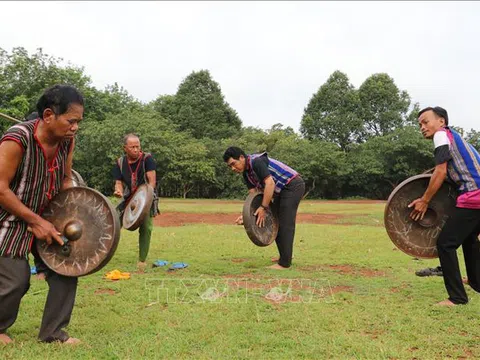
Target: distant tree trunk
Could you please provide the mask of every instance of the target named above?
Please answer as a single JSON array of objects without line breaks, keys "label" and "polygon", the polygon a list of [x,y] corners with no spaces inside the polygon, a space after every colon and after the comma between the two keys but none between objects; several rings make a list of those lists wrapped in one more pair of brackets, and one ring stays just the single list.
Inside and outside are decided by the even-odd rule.
[{"label": "distant tree trunk", "polygon": [[310,192],[315,189],[315,179],[313,179],[312,186],[304,195],[302,198],[303,199],[304,199],[308,196],[309,192]]},{"label": "distant tree trunk", "polygon": [[188,192],[190,192],[192,190],[193,186],[194,185],[190,186],[187,184],[186,183],[183,187],[183,198],[186,199],[187,197]]}]

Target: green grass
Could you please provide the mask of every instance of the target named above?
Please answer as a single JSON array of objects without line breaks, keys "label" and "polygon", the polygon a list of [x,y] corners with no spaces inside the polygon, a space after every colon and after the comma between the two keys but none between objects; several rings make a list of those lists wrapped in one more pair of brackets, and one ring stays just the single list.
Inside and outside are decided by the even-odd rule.
[{"label": "green grass", "polygon": [[[433,304],[447,297],[441,277],[421,278],[414,276],[414,270],[437,265],[437,260],[417,261],[395,249],[382,227],[361,225],[321,225],[301,224],[297,227],[294,266],[289,270],[279,272],[265,268],[276,253],[275,245],[264,248],[254,246],[248,239],[242,227],[201,225],[154,229],[149,260],[162,259],[188,262],[189,268],[170,272],[163,268],[148,269],[146,274],[135,274],[137,251],[137,233],[123,231],[120,245],[112,261],[102,271],[80,279],[76,305],[68,330],[71,335],[81,338],[85,344],[72,348],[57,344],[41,344],[36,341],[46,294],[46,284],[32,278],[32,286],[23,300],[18,320],[10,331],[16,342],[13,346],[0,347],[2,359],[117,359],[195,358],[314,359],[437,359],[478,358],[480,354],[480,296],[469,289],[470,304],[453,308],[436,308]],[[362,214],[375,220],[383,210],[383,205],[366,205],[331,204],[316,202],[310,207],[303,205],[302,210],[335,213]],[[105,273],[114,269],[132,272],[132,279],[114,282],[101,278]],[[286,302],[274,303],[265,299],[273,287],[290,292]],[[190,207],[213,208],[218,205],[198,201]],[[200,297],[214,294],[216,288],[224,297]],[[172,201],[164,201],[170,206],[177,204]],[[116,292],[98,294],[99,290]]]},{"label": "green grass", "polygon": [[[379,226],[383,224],[383,216],[385,205],[384,203],[372,203],[360,204],[356,202],[343,201],[338,203],[330,201],[302,201],[299,208],[299,213],[310,214],[330,214],[339,215],[340,217],[332,222],[340,224],[353,224]],[[161,212],[205,213],[240,213],[243,205],[243,201],[215,200],[177,199],[161,199],[160,206]]]}]

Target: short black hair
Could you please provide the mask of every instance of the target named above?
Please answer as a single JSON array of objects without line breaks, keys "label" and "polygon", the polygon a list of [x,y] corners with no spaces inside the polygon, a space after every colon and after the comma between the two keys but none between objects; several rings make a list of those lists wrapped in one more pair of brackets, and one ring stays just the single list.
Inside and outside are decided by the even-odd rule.
[{"label": "short black hair", "polygon": [[226,163],[230,158],[237,160],[238,160],[242,154],[246,159],[247,156],[243,150],[241,148],[237,147],[228,147],[224,153],[223,158]]},{"label": "short black hair", "polygon": [[45,90],[43,94],[38,101],[36,106],[39,118],[43,119],[43,115],[44,111],[48,108],[52,110],[56,115],[61,115],[67,112],[71,104],[77,104],[83,106],[84,104],[84,99],[82,95],[75,87],[68,85],[55,85]]},{"label": "short black hair", "polygon": [[438,106],[434,107],[427,107],[421,110],[418,114],[417,118],[419,118],[424,112],[432,110],[430,111],[432,111],[439,117],[443,118],[445,121],[445,125],[448,126],[448,115],[447,111],[443,108]]},{"label": "short black hair", "polygon": [[38,118],[38,112],[32,112],[32,113],[28,115],[25,119],[25,121],[27,121],[34,120]]}]

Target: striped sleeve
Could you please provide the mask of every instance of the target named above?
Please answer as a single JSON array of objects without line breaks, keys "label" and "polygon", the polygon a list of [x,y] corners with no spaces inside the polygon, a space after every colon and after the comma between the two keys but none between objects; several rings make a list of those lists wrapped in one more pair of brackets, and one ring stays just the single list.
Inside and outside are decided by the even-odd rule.
[{"label": "striped sleeve", "polygon": [[20,126],[17,125],[12,127],[6,131],[0,140],[0,144],[4,142],[5,141],[13,141],[20,145],[24,151],[27,149],[28,145],[28,135],[25,129],[24,129]]}]

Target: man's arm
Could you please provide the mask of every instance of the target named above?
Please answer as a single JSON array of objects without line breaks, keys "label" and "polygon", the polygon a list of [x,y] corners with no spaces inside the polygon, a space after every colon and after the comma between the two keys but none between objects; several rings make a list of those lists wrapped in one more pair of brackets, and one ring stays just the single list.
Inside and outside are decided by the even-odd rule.
[{"label": "man's arm", "polygon": [[444,128],[435,133],[433,138],[434,148],[434,157],[436,165],[428,186],[427,189],[422,197],[413,201],[408,207],[414,206],[414,209],[409,216],[415,221],[423,219],[424,215],[428,208],[428,204],[436,193],[440,188],[447,175],[447,163],[452,159],[452,155],[450,151],[450,141]]},{"label": "man's arm", "polygon": [[[121,199],[124,195],[124,183],[123,185],[121,170],[118,162],[115,162],[115,163],[114,167],[112,171],[113,177],[115,181],[114,188],[114,193],[113,195]],[[123,162],[123,159],[119,160]]]},{"label": "man's arm", "polygon": [[115,196],[120,198],[123,197],[124,191],[123,182],[120,180],[115,180],[115,184],[114,195]]},{"label": "man's arm", "polygon": [[154,190],[156,187],[156,163],[151,155],[150,154],[146,156],[145,161],[145,173],[147,182]]},{"label": "man's arm", "polygon": [[411,212],[410,217],[415,221],[423,219],[425,212],[427,211],[428,205],[431,200],[441,187],[446,178],[447,174],[447,162],[444,162],[435,166],[435,169],[429,182],[427,189],[422,197],[413,201],[413,202],[408,205],[408,207],[414,206],[414,210]]},{"label": "man's arm", "polygon": [[264,208],[268,208],[273,196],[275,188],[275,183],[271,175],[264,180],[265,187],[264,190],[262,205]]},{"label": "man's arm", "polygon": [[0,173],[0,206],[9,213],[21,219],[27,223],[31,229],[35,237],[41,240],[45,240],[50,244],[54,240],[63,245],[63,242],[53,224],[45,220],[25,206],[10,189],[10,184],[14,177],[23,156],[23,149],[16,143],[12,141],[5,141],[0,144],[0,169],[3,169]]},{"label": "man's arm", "polygon": [[73,187],[73,176],[72,172],[73,162],[73,155],[75,144],[75,138],[73,138],[69,153],[67,157],[65,171],[65,175],[63,180],[61,189],[64,190]]},{"label": "man's arm", "polygon": [[427,189],[422,197],[423,200],[429,203],[433,197],[440,188],[445,180],[447,175],[447,164],[446,162],[436,166],[431,178]]},{"label": "man's arm", "polygon": [[154,189],[155,189],[156,185],[156,171],[154,170],[150,170],[152,171],[147,171],[146,174],[148,184]]},{"label": "man's arm", "polygon": [[265,156],[263,156],[258,158],[253,161],[253,169],[258,178],[263,181],[264,187],[262,205],[264,208],[268,208],[273,196],[275,188],[275,183],[270,173],[268,166],[268,158]]},{"label": "man's arm", "polygon": [[264,186],[262,203],[260,207],[255,211],[254,215],[258,217],[256,222],[257,226],[263,227],[265,223],[266,210],[269,206],[273,196],[275,187],[275,183],[270,173],[268,166],[268,158],[265,156],[263,156],[254,160],[252,166],[255,173],[259,179],[262,179]]}]

